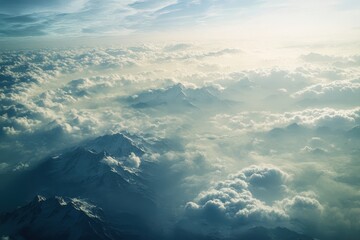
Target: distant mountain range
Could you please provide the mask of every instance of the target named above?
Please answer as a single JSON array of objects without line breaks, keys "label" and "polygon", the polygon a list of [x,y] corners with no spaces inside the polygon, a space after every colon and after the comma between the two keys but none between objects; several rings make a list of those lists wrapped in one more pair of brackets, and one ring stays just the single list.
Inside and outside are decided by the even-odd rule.
[{"label": "distant mountain range", "polygon": [[190,88],[179,83],[168,87],[160,89],[153,89],[141,92],[133,96],[126,98],[125,100],[132,108],[139,109],[160,109],[165,110],[172,113],[195,110],[208,109],[212,107],[217,107],[222,106],[222,108],[231,107],[231,105],[236,105],[236,103],[229,104],[229,100],[224,100],[219,97],[220,94],[216,94],[217,90],[210,87]]}]

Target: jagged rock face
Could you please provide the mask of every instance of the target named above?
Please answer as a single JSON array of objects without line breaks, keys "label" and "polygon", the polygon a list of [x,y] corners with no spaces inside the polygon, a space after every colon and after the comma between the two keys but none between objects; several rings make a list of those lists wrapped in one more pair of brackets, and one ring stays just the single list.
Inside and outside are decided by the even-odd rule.
[{"label": "jagged rock face", "polygon": [[120,236],[120,233],[115,231],[110,227],[106,225],[102,218],[102,213],[100,209],[93,205],[83,200],[70,198],[54,197],[47,199],[41,196],[36,196],[30,203],[10,213],[2,215],[0,219],[0,231],[3,236],[7,236],[11,239],[115,239]]},{"label": "jagged rock face", "polygon": [[[76,197],[90,199],[106,211],[131,214],[142,216],[146,215],[155,209],[155,204],[153,200],[153,194],[150,190],[147,183],[148,179],[143,176],[141,167],[141,157],[144,151],[136,146],[134,142],[130,139],[121,134],[115,134],[97,138],[84,144],[84,147],[79,147],[54,157],[50,157],[46,159],[38,166],[20,176],[15,183],[8,187],[14,189],[11,191],[5,189],[6,194],[4,201],[11,198],[15,201],[8,201],[7,209],[11,209],[24,204],[37,194],[41,194],[45,196],[53,196],[57,195],[78,198]],[[132,162],[131,158],[135,158],[139,161],[137,165]],[[13,191],[18,188],[22,190]]]},{"label": "jagged rock face", "polygon": [[104,151],[108,153],[112,156],[121,158],[123,157],[127,157],[132,153],[133,153],[139,156],[140,155],[144,154],[144,150],[137,146],[133,140],[123,134],[119,133],[115,134],[102,136],[83,144],[85,148],[99,153],[100,152]]}]

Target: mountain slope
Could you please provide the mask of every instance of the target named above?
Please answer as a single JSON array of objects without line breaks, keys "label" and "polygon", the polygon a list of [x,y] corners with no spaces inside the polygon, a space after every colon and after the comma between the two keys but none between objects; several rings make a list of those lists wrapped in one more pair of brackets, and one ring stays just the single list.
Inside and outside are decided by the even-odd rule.
[{"label": "mountain slope", "polygon": [[[101,137],[86,143],[84,147],[79,147],[54,157],[49,157],[44,160],[37,166],[27,171],[22,172],[15,181],[9,184],[6,188],[1,190],[3,197],[0,201],[2,211],[12,209],[29,201],[36,195],[52,196],[57,195],[76,198],[77,197],[89,199],[98,205],[105,211],[121,214],[125,213],[142,217],[155,210],[154,196],[153,192],[149,189],[147,175],[142,173],[143,169],[141,156],[144,152],[132,141],[121,134],[115,134]],[[137,164],[133,163],[138,160]]]},{"label": "mountain slope", "polygon": [[102,211],[95,206],[90,204],[83,200],[70,198],[54,197],[47,199],[41,196],[37,196],[29,204],[17,209],[10,213],[4,214],[0,217],[0,235],[7,236],[11,239],[117,239],[121,237],[121,233],[113,229],[101,219]]},{"label": "mountain slope", "polygon": [[115,133],[117,134],[109,135],[105,135],[89,141],[84,144],[84,148],[94,151],[99,153],[100,152],[104,151],[108,153],[112,156],[119,157],[126,157],[130,155],[131,153],[135,153],[136,155],[140,155],[144,154],[144,150],[142,150],[139,146],[138,147],[134,141],[125,135],[121,133]]},{"label": "mountain slope", "polygon": [[139,109],[148,108],[157,108],[161,107],[166,108],[170,111],[188,110],[197,109],[201,107],[208,107],[214,104],[222,104],[223,102],[206,88],[188,88],[183,85],[179,83],[163,89],[149,90],[145,91],[138,94],[134,96],[127,98],[126,100],[130,105],[131,107]]}]

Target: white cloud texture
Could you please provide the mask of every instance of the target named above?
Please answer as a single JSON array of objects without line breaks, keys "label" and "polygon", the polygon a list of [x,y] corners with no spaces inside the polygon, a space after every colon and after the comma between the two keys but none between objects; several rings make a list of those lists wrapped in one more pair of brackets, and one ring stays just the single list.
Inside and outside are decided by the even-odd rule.
[{"label": "white cloud texture", "polygon": [[129,156],[129,162],[131,166],[137,168],[139,167],[141,163],[141,159],[132,152]]},{"label": "white cloud texture", "polygon": [[311,108],[305,110],[290,112],[279,113],[263,112],[243,112],[237,115],[217,115],[213,118],[215,125],[222,129],[232,131],[267,131],[277,127],[283,127],[295,123],[313,128],[322,127],[328,127],[338,129],[344,128],[348,129],[359,124],[359,108],[355,108],[347,110],[340,110],[329,108]]},{"label": "white cloud texture", "polygon": [[[195,219],[202,219],[208,221],[209,223],[216,222],[220,224],[229,224],[237,228],[247,225],[260,224],[267,226],[271,226],[275,222],[281,225],[296,220],[307,224],[315,218],[319,218],[323,209],[322,205],[315,197],[305,193],[297,193],[288,189],[289,175],[276,167],[270,166],[256,166],[254,165],[244,169],[237,173],[229,176],[226,180],[215,183],[213,187],[200,193],[195,200],[187,203],[185,207],[186,213]],[[270,203],[266,203],[265,199],[266,195],[255,193],[259,190],[270,191],[274,201]],[[282,191],[287,191],[287,198],[282,193]],[[280,192],[278,188],[283,188]]]},{"label": "white cloud texture", "polygon": [[[271,227],[283,226],[325,239],[337,239],[340,232],[349,232],[350,238],[356,236],[358,207],[356,201],[358,194],[358,164],[360,112],[358,104],[358,66],[353,64],[345,65],[328,63],[327,57],[320,57],[321,61],[310,61],[305,57],[292,56],[292,61],[302,61],[282,65],[282,60],[266,63],[250,50],[231,46],[222,47],[188,43],[145,44],[132,47],[53,49],[34,51],[10,51],[2,53],[0,60],[0,156],[0,173],[20,173],[36,166],[36,162],[49,155],[62,153],[66,148],[81,145],[84,141],[103,135],[123,132],[139,145],[142,149],[125,148],[124,142],[114,142],[115,149],[103,147],[91,149],[113,153],[121,145],[127,151],[123,160],[108,156],[102,160],[110,167],[122,166],[136,174],[146,170],[150,163],[158,167],[156,187],[160,205],[165,206],[161,213],[168,225],[168,219],[181,220],[185,204],[186,218],[197,223],[205,221],[218,230],[223,228],[261,224]],[[146,12],[164,5],[156,3],[144,7],[139,3],[133,6]],[[356,58],[352,55],[331,56],[342,63]],[[351,216],[355,224],[348,223],[346,216]]]}]

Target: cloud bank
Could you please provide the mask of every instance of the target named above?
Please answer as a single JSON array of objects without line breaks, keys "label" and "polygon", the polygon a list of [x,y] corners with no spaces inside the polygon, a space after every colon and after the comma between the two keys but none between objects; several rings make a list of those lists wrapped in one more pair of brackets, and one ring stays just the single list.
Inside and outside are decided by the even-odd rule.
[{"label": "cloud bank", "polygon": [[[6,51],[1,54],[0,125],[0,171],[5,180],[0,185],[0,189],[7,187],[13,176],[27,174],[48,159],[62,159],[79,146],[87,148],[85,156],[95,156],[108,175],[125,173],[132,176],[127,184],[144,180],[144,188],[153,194],[150,199],[163,208],[152,207],[156,214],[157,230],[164,226],[166,234],[170,236],[180,230],[194,236],[229,238],[238,236],[255,226],[261,226],[271,231],[279,227],[321,239],[355,239],[358,234],[358,170],[360,110],[358,104],[358,69],[355,55],[328,55],[319,51],[318,55],[304,50],[291,58],[296,64],[280,65],[281,61],[263,67],[263,59],[249,50],[231,46],[224,47],[186,43],[146,44],[129,47],[51,49]],[[170,8],[164,3],[150,2],[146,6],[139,2],[130,7],[150,14],[148,9]],[[249,67],[242,66],[243,62],[255,62]],[[92,171],[80,175],[86,179]],[[142,216],[148,216],[145,209]]]}]

